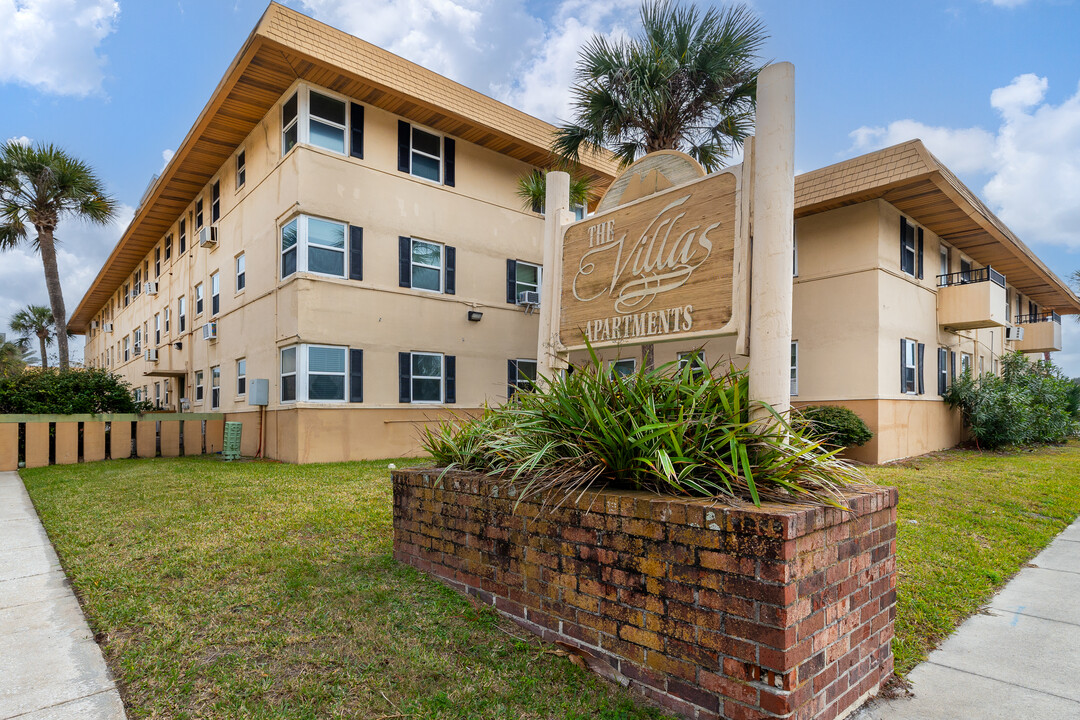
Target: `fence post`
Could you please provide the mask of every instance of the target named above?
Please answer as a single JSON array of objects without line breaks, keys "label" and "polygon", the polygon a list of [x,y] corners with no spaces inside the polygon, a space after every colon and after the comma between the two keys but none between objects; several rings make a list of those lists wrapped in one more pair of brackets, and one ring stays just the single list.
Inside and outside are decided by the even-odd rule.
[{"label": "fence post", "polygon": [[94,421],[92,422],[84,422],[83,427],[83,456],[84,462],[100,461],[105,459],[105,422]]},{"label": "fence post", "polygon": [[18,469],[18,449],[19,423],[0,423],[0,471],[11,471]]}]

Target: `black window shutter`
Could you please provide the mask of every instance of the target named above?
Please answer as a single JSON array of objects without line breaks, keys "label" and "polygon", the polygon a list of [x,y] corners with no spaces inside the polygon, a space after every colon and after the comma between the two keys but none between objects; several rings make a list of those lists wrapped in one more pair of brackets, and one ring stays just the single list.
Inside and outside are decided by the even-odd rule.
[{"label": "black window shutter", "polygon": [[363,349],[350,349],[350,364],[349,368],[350,378],[350,402],[357,403],[363,402]]},{"label": "black window shutter", "polygon": [[398,122],[398,170],[407,173],[411,173],[411,127],[409,123],[400,119]]},{"label": "black window shutter", "polygon": [[445,283],[444,285],[446,294],[456,294],[456,248],[448,246],[445,249]]},{"label": "black window shutter", "polygon": [[363,280],[363,227],[349,226],[349,278],[353,280]]},{"label": "black window shutter", "polygon": [[350,103],[350,152],[351,156],[362,159],[364,155],[364,107],[355,103]]},{"label": "black window shutter", "polygon": [[399,352],[399,402],[404,403],[411,403],[411,353],[405,352]]},{"label": "black window shutter", "polygon": [[917,275],[919,279],[923,279],[924,273],[923,248],[924,250],[924,233],[923,228],[917,228],[917,238],[918,236],[917,249],[918,254],[917,261]]},{"label": "black window shutter", "polygon": [[938,395],[944,395],[947,389],[947,362],[948,360],[946,348],[938,348]]},{"label": "black window shutter", "polygon": [[456,403],[456,356],[446,355],[444,358],[444,403]]},{"label": "black window shutter", "polygon": [[399,286],[404,287],[411,287],[411,238],[402,236],[399,239]]},{"label": "black window shutter", "polygon": [[957,374],[957,359],[955,351],[950,351],[951,371],[951,381],[955,381]]},{"label": "black window shutter", "polygon": [[444,184],[451,187],[455,186],[455,157],[456,143],[454,139],[449,137],[444,137]]},{"label": "black window shutter", "polygon": [[507,398],[508,400],[512,398],[516,390],[517,370],[516,360],[511,359],[507,361]]},{"label": "black window shutter", "polygon": [[906,392],[906,384],[905,380],[906,370],[906,348],[907,340],[902,338],[900,341],[900,373],[901,391],[902,393]]},{"label": "black window shutter", "polygon": [[917,343],[917,394],[925,394],[924,375],[924,366],[925,344],[921,343]]},{"label": "black window shutter", "polygon": [[900,259],[901,271],[904,272],[905,249],[905,245],[907,234],[907,229],[908,225],[905,217],[901,216],[900,219]]},{"label": "black window shutter", "polygon": [[507,270],[506,277],[506,302],[512,304],[516,304],[517,300],[516,293],[516,260],[508,259],[506,265]]}]

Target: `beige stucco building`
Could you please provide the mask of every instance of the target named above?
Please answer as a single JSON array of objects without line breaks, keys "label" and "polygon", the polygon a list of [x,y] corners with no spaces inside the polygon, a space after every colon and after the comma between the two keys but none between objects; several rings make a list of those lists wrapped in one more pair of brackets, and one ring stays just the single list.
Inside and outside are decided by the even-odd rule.
[{"label": "beige stucco building", "polygon": [[[69,328],[86,336],[86,363],[120,373],[145,398],[165,409],[220,412],[245,423],[243,451],[253,455],[262,435],[267,456],[294,462],[375,458],[415,452],[422,422],[504,401],[512,385],[534,368],[539,321],[520,301],[539,289],[543,220],[516,196],[518,177],[547,163],[552,126],[277,4],[271,5],[243,47],[73,314]],[[968,362],[975,371],[995,371],[1001,352],[1060,350],[1060,313],[1080,312],[1080,301],[916,141],[803,175],[796,180],[796,238],[792,388],[796,403],[840,403],[856,409],[877,433],[859,459],[881,461],[950,446],[960,439],[959,419],[939,400],[939,356],[945,358],[944,382]],[[603,188],[617,170],[608,157],[590,157],[582,167]],[[724,338],[705,344],[706,360],[734,359],[734,341]],[[270,381],[265,420],[249,402],[256,378]],[[696,349],[669,342],[653,346],[657,364]],[[637,367],[642,348],[628,347],[607,357]],[[1012,327],[1024,328],[1024,340],[1005,340]]]}]

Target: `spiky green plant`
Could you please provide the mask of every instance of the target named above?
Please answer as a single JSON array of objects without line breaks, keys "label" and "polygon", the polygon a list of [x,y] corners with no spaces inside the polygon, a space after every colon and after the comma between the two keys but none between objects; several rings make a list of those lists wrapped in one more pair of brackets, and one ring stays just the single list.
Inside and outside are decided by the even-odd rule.
[{"label": "spiky green plant", "polygon": [[557,129],[552,152],[568,160],[577,161],[583,149],[609,148],[625,166],[644,153],[665,149],[683,149],[710,171],[717,170],[752,131],[760,51],[767,37],[764,27],[751,10],[741,4],[722,9],[712,8],[702,14],[696,7],[671,0],[646,0],[641,7],[641,33],[623,41],[596,35],[582,48],[571,93],[573,98],[573,120]]},{"label": "spiky green plant", "polygon": [[52,311],[46,306],[30,304],[13,315],[8,326],[22,338],[24,342],[29,342],[30,338],[36,338],[39,344],[42,367],[48,368],[47,348],[54,341],[57,330]]},{"label": "spiky green plant", "polygon": [[[536,212],[542,212],[546,201],[546,171],[535,169],[518,178],[517,196],[522,199],[522,208]],[[588,178],[571,175],[569,192],[571,205],[587,206],[592,199],[591,183]]]},{"label": "spiky green plant", "polygon": [[773,412],[768,421],[752,420],[746,372],[716,367],[706,374],[690,363],[680,370],[676,364],[623,376],[611,373],[593,353],[588,364],[540,382],[537,390],[519,390],[508,404],[488,409],[477,419],[446,423],[426,429],[421,442],[439,466],[496,474],[516,486],[520,497],[553,491],[563,499],[597,484],[668,494],[760,500],[814,500],[835,504],[839,488],[861,478],[856,469],[835,457],[837,450],[828,450]]}]

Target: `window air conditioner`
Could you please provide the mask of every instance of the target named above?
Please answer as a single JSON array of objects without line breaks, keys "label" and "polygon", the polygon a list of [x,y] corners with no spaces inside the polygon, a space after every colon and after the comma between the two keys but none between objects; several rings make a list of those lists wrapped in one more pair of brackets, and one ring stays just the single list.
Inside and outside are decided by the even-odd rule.
[{"label": "window air conditioner", "polygon": [[103,324],[103,328],[104,332],[110,333],[113,332],[113,324],[108,322]]},{"label": "window air conditioner", "polygon": [[158,350],[149,348],[144,351],[144,357],[146,361],[151,362],[158,362]]},{"label": "window air conditioner", "polygon": [[1011,341],[1022,341],[1024,337],[1024,328],[1019,326],[1014,326],[1010,327],[1006,327],[1006,340]]},{"label": "window air conditioner", "polygon": [[215,246],[218,241],[217,233],[218,229],[216,225],[209,226],[205,226],[199,230],[199,243],[201,247]]},{"label": "window air conditioner", "polygon": [[536,291],[523,291],[518,294],[518,304],[525,305],[540,305],[540,293]]},{"label": "window air conditioner", "polygon": [[157,282],[146,282],[144,286],[144,292],[148,295],[156,295],[158,291],[158,286]]},{"label": "window air conditioner", "polygon": [[208,322],[202,326],[203,340],[217,340],[217,331],[216,322]]}]

